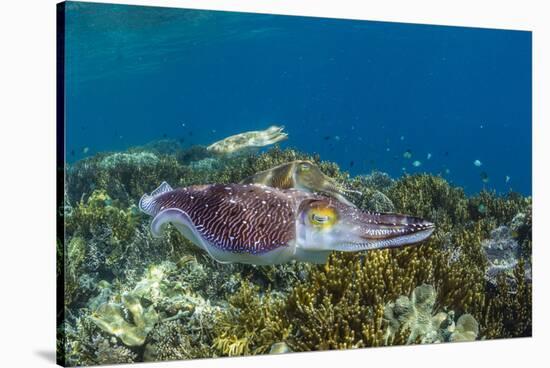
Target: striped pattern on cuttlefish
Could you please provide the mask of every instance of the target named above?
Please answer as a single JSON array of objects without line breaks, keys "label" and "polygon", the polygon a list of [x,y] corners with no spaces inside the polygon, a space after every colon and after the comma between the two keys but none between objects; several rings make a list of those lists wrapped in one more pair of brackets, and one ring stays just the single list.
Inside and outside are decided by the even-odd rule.
[{"label": "striped pattern on cuttlefish", "polygon": [[142,197],[138,206],[142,211],[154,217],[151,224],[153,236],[161,236],[165,225],[170,222],[187,238],[210,255],[214,259],[223,263],[235,262],[261,265],[286,263],[292,259],[316,263],[325,263],[330,251],[358,251],[397,247],[421,242],[430,236],[434,230],[434,225],[419,218],[397,214],[381,214],[366,212],[327,197],[295,189],[283,190],[256,184],[221,184],[203,185],[174,189],[164,182],[153,192]]}]

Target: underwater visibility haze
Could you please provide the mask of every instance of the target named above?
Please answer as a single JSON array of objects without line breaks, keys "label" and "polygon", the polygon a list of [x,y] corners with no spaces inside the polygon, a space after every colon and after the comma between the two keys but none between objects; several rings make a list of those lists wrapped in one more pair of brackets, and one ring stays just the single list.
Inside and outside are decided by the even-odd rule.
[{"label": "underwater visibility haze", "polygon": [[69,366],[169,360],[505,338],[531,336],[531,211],[531,32],[519,31],[72,2],[58,5],[63,18],[64,101],[65,155],[63,196],[59,216],[63,229],[58,235],[58,363]]}]

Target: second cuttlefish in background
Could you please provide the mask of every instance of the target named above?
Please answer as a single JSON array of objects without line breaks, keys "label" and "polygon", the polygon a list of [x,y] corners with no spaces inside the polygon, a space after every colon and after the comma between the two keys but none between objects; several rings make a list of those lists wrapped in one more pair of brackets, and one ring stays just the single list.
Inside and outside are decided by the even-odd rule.
[{"label": "second cuttlefish in background", "polygon": [[361,194],[360,192],[346,189],[324,174],[321,171],[316,165],[309,161],[303,160],[298,160],[285,163],[264,171],[259,172],[241,181],[240,184],[261,184],[280,189],[288,189],[293,188],[298,189],[312,193],[322,193],[335,198],[341,202],[349,206],[355,206],[344,195],[348,193],[354,193]]}]

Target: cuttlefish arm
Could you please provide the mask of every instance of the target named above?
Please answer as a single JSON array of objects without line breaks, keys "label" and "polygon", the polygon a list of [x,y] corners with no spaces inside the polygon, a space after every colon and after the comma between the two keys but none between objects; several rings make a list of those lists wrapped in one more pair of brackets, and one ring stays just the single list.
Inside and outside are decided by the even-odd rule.
[{"label": "cuttlefish arm", "polygon": [[217,184],[175,189],[164,183],[157,190],[142,197],[139,207],[142,211],[154,217],[151,226],[152,234],[160,237],[166,224],[171,223],[188,239],[205,251],[214,259],[222,263],[233,262],[248,263],[261,265],[285,263],[293,259],[316,263],[324,263],[330,251],[360,251],[403,246],[420,242],[430,236],[434,229],[434,224],[414,217],[396,214],[376,214],[365,212],[330,198],[292,189],[282,190],[261,185],[234,184],[226,185]]},{"label": "cuttlefish arm", "polygon": [[272,126],[267,129],[263,131],[255,132],[255,134],[252,134],[250,144],[257,147],[261,147],[274,144],[287,139],[289,135],[283,131],[285,126]]}]

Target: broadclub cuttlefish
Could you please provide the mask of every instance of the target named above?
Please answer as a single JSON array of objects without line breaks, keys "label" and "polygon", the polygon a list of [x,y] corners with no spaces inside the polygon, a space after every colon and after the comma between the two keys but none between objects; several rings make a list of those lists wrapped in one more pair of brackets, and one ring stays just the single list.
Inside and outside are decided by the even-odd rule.
[{"label": "broadclub cuttlefish", "polygon": [[228,155],[245,152],[244,153],[253,151],[259,148],[274,144],[287,139],[289,135],[283,131],[285,127],[273,125],[264,130],[256,131],[250,131],[230,136],[222,140],[216,142],[208,146],[207,150],[213,153],[221,155]]},{"label": "broadclub cuttlefish", "polygon": [[366,212],[340,202],[332,198],[295,189],[279,189],[257,184],[222,184],[200,185],[174,189],[164,182],[150,194],[144,194],[139,203],[139,209],[154,217],[151,224],[151,230],[154,236],[161,236],[164,225],[171,223],[188,239],[217,261],[223,263],[244,263],[260,265],[279,264],[294,260],[316,263],[325,263],[331,251],[358,251],[397,247],[418,243],[428,238],[435,229],[434,224],[416,217],[397,214],[382,214]]},{"label": "broadclub cuttlefish", "polygon": [[313,162],[305,160],[296,160],[290,162],[284,163],[270,169],[259,172],[242,180],[240,184],[262,184],[281,189],[287,189],[294,188],[314,193],[319,192],[335,198],[347,205],[356,206],[344,196],[350,193],[362,194],[361,192],[345,188],[323,173]]}]

